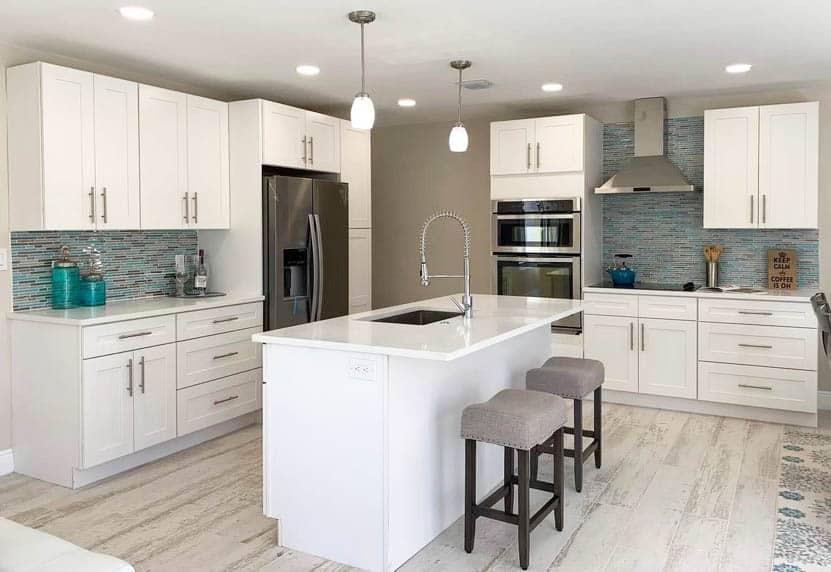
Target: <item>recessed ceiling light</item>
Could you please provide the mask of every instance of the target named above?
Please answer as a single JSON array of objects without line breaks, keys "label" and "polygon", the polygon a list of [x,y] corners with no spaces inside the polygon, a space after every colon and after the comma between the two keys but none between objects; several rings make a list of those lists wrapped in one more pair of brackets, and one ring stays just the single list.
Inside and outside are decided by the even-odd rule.
[{"label": "recessed ceiling light", "polygon": [[738,64],[733,64],[725,66],[725,72],[733,74],[739,74],[749,72],[753,66],[751,64],[737,63]]},{"label": "recessed ceiling light", "polygon": [[296,66],[296,72],[301,75],[306,76],[317,76],[320,72],[320,67],[313,65],[304,64]]},{"label": "recessed ceiling light", "polygon": [[401,107],[412,107],[416,106],[416,100],[415,100],[411,98],[402,98],[398,100],[398,105]]},{"label": "recessed ceiling light", "polygon": [[137,21],[144,21],[151,20],[155,13],[150,9],[139,6],[126,6],[120,8],[119,11],[124,18]]},{"label": "recessed ceiling light", "polygon": [[542,90],[546,92],[557,92],[562,91],[563,85],[559,83],[546,83],[541,86]]}]

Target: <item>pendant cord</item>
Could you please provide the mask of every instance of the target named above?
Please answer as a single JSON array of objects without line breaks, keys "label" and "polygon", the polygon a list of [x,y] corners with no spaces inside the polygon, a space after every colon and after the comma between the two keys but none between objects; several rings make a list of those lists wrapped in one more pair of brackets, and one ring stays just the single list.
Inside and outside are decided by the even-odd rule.
[{"label": "pendant cord", "polygon": [[458,95],[458,123],[461,124],[461,117],[462,95],[462,69],[459,69]]},{"label": "pendant cord", "polygon": [[365,26],[362,22],[360,26],[361,30],[361,93],[364,94],[366,93],[365,86],[365,47],[364,26]]}]

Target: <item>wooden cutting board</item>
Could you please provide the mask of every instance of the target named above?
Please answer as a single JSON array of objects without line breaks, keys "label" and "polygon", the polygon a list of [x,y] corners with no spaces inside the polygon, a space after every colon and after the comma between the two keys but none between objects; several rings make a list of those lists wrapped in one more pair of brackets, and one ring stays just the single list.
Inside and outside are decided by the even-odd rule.
[{"label": "wooden cutting board", "polygon": [[797,288],[797,254],[796,250],[790,249],[772,249],[768,251],[768,288],[775,290],[788,290]]}]

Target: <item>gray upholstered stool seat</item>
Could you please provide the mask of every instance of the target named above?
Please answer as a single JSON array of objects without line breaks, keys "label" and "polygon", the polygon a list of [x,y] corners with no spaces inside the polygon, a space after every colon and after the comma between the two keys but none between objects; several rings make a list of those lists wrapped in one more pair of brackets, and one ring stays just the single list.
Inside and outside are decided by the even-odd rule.
[{"label": "gray upholstered stool seat", "polygon": [[[465,440],[465,552],[473,552],[476,518],[485,517],[516,525],[518,529],[518,544],[521,568],[527,569],[529,561],[530,532],[553,510],[555,514],[555,526],[558,531],[563,530],[563,427],[566,421],[566,404],[563,399],[550,393],[507,389],[499,392],[488,401],[471,405],[463,410],[461,425],[461,435]],[[489,495],[480,504],[476,504],[477,441],[504,446],[504,485]],[[554,482],[539,481],[531,472],[531,455],[541,447],[554,456]],[[535,514],[530,515],[530,488],[549,492],[553,495]],[[514,498],[513,485],[518,487],[518,513],[513,513]],[[502,511],[492,507],[503,498],[505,503]],[[517,456],[518,475],[514,475],[514,454],[516,450]]]},{"label": "gray upholstered stool seat", "polygon": [[529,370],[526,375],[526,387],[530,390],[546,392],[572,399],[581,399],[601,385],[605,375],[603,363],[599,361],[590,359],[565,357],[551,357],[539,368]]},{"label": "gray upholstered stool seat", "polygon": [[528,450],[548,439],[556,429],[563,426],[566,420],[566,401],[550,393],[507,389],[499,392],[488,401],[471,405],[465,408],[462,415],[461,432],[463,438],[500,445],[522,450]]},{"label": "gray upholstered stool seat", "polygon": [[[574,434],[574,449],[565,449],[565,455],[574,458],[575,489],[580,492],[582,488],[583,464],[593,453],[597,469],[601,467],[601,418],[602,386],[605,376],[605,369],[602,362],[590,359],[563,357],[551,357],[541,367],[530,370],[526,373],[526,387],[530,390],[548,393],[573,400],[574,428],[565,427],[564,432]],[[582,398],[594,391],[594,429],[585,431],[582,426]],[[536,475],[539,453],[550,451],[537,446],[531,456],[532,478]],[[592,438],[592,442],[584,449],[583,445],[583,436]]]}]

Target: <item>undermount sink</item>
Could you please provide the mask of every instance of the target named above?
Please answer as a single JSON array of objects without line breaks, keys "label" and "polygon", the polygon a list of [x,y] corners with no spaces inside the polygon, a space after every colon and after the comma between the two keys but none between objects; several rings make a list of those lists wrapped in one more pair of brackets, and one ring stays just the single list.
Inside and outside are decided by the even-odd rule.
[{"label": "undermount sink", "polygon": [[373,319],[369,321],[376,322],[412,325],[426,325],[444,320],[461,316],[462,314],[458,312],[431,310],[423,310],[416,310]]}]

